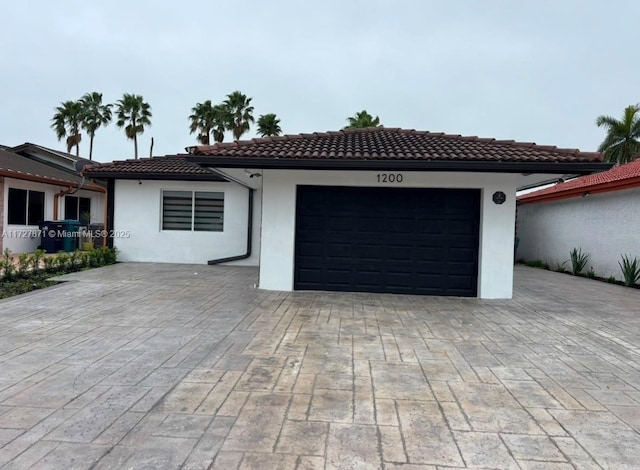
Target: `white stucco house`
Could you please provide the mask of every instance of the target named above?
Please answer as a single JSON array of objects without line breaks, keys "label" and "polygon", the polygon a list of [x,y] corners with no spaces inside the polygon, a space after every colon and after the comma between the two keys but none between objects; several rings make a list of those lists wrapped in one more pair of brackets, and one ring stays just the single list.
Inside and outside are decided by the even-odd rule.
[{"label": "white stucco house", "polygon": [[363,129],[275,137],[189,148],[186,154],[94,165],[85,170],[85,175],[108,180],[108,226],[114,230],[112,242],[120,251],[120,260],[214,264],[224,262],[260,267],[259,288],[279,291],[314,290],[403,293],[509,299],[512,294],[516,189],[557,178],[559,174],[588,174],[609,168],[598,154],[514,142],[387,128]]},{"label": "white stucco house", "polygon": [[[520,239],[517,256],[526,260],[543,260],[552,267],[569,259],[569,253],[574,247],[590,254],[588,269],[592,267],[598,277],[614,276],[618,279],[623,279],[619,264],[622,254],[640,257],[640,158],[633,162],[615,167],[606,172],[581,177],[540,190],[519,197],[517,232]],[[570,262],[564,266],[569,270]]]},{"label": "white stucco house", "polygon": [[80,220],[84,215],[91,214],[91,223],[103,223],[105,217],[106,185],[83,177],[76,169],[77,162],[82,160],[75,156],[30,143],[26,143],[15,147],[0,146],[0,234],[0,251],[8,249],[14,254],[35,251],[41,242],[38,230],[40,222],[47,220],[58,220],[63,219]]}]

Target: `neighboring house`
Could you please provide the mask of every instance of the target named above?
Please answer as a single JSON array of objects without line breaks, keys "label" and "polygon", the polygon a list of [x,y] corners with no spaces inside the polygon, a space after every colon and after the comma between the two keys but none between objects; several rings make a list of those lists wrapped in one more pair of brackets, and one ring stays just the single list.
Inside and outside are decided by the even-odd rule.
[{"label": "neighboring house", "polygon": [[[518,235],[520,239],[517,256],[529,260],[543,260],[553,267],[569,259],[569,253],[574,248],[580,248],[591,255],[587,270],[592,267],[597,275],[602,277],[615,276],[622,279],[619,263],[622,254],[640,257],[640,158],[633,162],[615,167],[606,172],[582,177],[518,197]],[[564,267],[570,269],[570,261]]]},{"label": "neighboring house", "polygon": [[233,260],[238,264],[260,266],[260,288],[274,290],[313,290],[379,292],[511,298],[512,290],[516,189],[565,174],[587,174],[609,168],[599,154],[488,139],[384,128],[363,129],[276,137],[190,148],[187,154],[95,165],[84,170],[88,175],[109,180],[108,226],[116,230],[112,243],[119,249],[122,260],[213,264]]},{"label": "neighboring house", "polygon": [[0,231],[3,235],[0,241],[0,250],[9,249],[14,253],[33,252],[40,244],[37,230],[41,221],[67,219],[81,220],[87,213],[91,213],[91,222],[104,223],[106,192],[105,184],[98,184],[80,175],[74,166],[79,159],[75,156],[33,144],[27,143],[16,147],[1,146],[0,152]]}]

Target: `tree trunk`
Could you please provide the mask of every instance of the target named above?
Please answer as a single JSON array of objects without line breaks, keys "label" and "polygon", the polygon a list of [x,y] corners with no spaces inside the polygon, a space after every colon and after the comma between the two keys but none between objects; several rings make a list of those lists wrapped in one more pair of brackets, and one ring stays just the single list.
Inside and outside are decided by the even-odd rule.
[{"label": "tree trunk", "polygon": [[137,134],[137,125],[135,116],[132,116],[133,135],[134,143],[134,157],[137,161],[138,157],[138,153]]},{"label": "tree trunk", "polygon": [[90,137],[90,147],[89,160],[92,160],[92,154],[93,146],[94,134],[91,134]]}]

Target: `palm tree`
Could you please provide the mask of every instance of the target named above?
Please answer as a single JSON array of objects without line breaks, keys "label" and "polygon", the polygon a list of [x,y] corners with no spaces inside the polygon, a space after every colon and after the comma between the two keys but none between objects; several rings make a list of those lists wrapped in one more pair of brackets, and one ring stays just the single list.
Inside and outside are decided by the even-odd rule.
[{"label": "palm tree", "polygon": [[239,91],[235,91],[228,95],[227,98],[224,102],[225,107],[227,108],[229,121],[226,128],[231,131],[235,141],[239,140],[244,133],[248,132],[250,128],[250,124],[254,122],[253,112],[254,108],[250,105],[252,98],[249,98]]},{"label": "palm tree", "polygon": [[606,128],[607,134],[604,140],[597,150],[604,153],[604,161],[619,164],[617,165],[633,161],[640,153],[640,104],[635,104],[625,108],[622,119],[618,120],[610,116],[603,115],[598,117],[596,121],[597,126]]},{"label": "palm tree", "polygon": [[373,117],[365,110],[357,113],[352,117],[347,118],[348,124],[344,129],[376,127],[381,126],[379,116]]},{"label": "palm tree", "polygon": [[215,117],[213,131],[212,129],[214,141],[219,143],[223,142],[225,134],[228,124],[231,120],[230,112],[227,106],[223,103],[214,106],[214,113]]},{"label": "palm tree", "polygon": [[211,100],[207,100],[203,103],[198,103],[192,109],[192,113],[189,117],[190,121],[190,133],[198,133],[197,139],[200,144],[209,145],[211,141],[210,136],[212,134],[216,142],[222,142],[224,139],[224,134],[227,124],[230,120],[228,110],[224,104],[212,105]]},{"label": "palm tree", "polygon": [[258,133],[263,137],[272,136],[276,136],[281,135],[282,131],[279,125],[280,121],[275,114],[271,113],[270,114],[262,115],[258,118],[257,124],[258,128]]},{"label": "palm tree", "polygon": [[214,127],[216,118],[216,111],[210,100],[207,100],[203,103],[197,103],[192,109],[192,113],[189,117],[190,123],[190,134],[197,133],[197,139],[200,144],[206,145],[210,145],[210,135]]},{"label": "palm tree", "polygon": [[70,153],[72,148],[76,146],[76,156],[79,156],[79,144],[81,140],[80,128],[83,120],[83,104],[79,101],[73,101],[69,100],[61,103],[61,105],[55,108],[55,113],[52,119],[51,127],[56,133],[57,138],[59,141],[66,137],[67,152]]},{"label": "palm tree", "polygon": [[124,128],[126,136],[134,142],[135,159],[138,159],[138,149],[137,136],[143,133],[145,126],[151,126],[150,119],[152,116],[150,105],[146,103],[141,95],[129,94],[125,93],[122,98],[116,102],[116,107],[117,119],[116,124],[118,128]]},{"label": "palm tree", "polygon": [[92,160],[92,156],[93,144],[96,131],[101,127],[107,125],[111,122],[112,118],[111,104],[102,104],[102,94],[97,92],[93,92],[91,93],[87,93],[80,99],[83,109],[83,114],[82,127],[86,130],[90,137],[90,147],[89,160]]}]

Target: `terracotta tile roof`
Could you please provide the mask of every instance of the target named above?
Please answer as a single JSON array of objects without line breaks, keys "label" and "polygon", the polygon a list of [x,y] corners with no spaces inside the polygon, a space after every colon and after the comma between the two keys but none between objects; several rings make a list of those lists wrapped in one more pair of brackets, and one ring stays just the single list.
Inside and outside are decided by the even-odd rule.
[{"label": "terracotta tile roof", "polygon": [[253,158],[268,159],[329,160],[333,159],[370,160],[492,161],[531,162],[601,162],[602,154],[581,152],[575,149],[562,149],[552,146],[544,146],[531,143],[520,143],[508,140],[503,141],[489,138],[469,137],[422,131],[378,127],[372,128],[263,138],[205,146],[191,147],[191,153],[204,156]]},{"label": "terracotta tile roof", "polygon": [[197,164],[189,162],[185,159],[185,155],[170,155],[150,158],[132,159],[107,163],[99,163],[89,166],[84,167],[83,173],[90,176],[114,173],[124,176],[129,175],[133,177],[140,175],[189,175],[212,176],[219,175],[216,172],[203,167]]},{"label": "terracotta tile roof", "polygon": [[517,198],[521,203],[525,203],[554,200],[563,198],[581,196],[586,192],[592,193],[605,192],[624,189],[628,189],[632,187],[640,187],[640,154],[635,161],[622,165],[614,167],[607,171],[584,176],[546,188],[523,195]]}]

